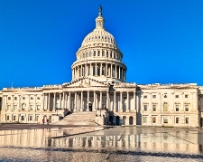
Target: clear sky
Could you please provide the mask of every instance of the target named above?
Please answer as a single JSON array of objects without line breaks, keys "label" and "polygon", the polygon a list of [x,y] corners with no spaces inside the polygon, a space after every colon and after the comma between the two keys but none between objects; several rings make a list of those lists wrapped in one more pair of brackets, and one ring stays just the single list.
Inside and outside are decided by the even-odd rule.
[{"label": "clear sky", "polygon": [[85,36],[95,28],[95,19],[98,15],[98,6],[101,4],[103,8],[103,16],[105,19],[105,29],[114,36],[120,49],[124,56],[123,60],[128,68],[127,73],[127,82],[136,82],[137,84],[166,83],[196,83],[203,86],[203,0],[118,0],[0,0],[0,90],[4,87],[26,87],[41,86],[49,84],[60,84],[71,81],[71,65],[76,59],[75,55]]}]

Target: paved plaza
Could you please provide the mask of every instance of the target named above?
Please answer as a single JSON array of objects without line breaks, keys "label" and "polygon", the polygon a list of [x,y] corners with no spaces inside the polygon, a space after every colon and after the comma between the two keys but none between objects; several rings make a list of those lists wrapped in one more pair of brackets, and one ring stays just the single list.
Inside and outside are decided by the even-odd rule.
[{"label": "paved plaza", "polygon": [[89,161],[164,161],[166,160],[171,161],[175,161],[179,162],[184,161],[203,161],[203,146],[202,148],[203,140],[203,130],[196,128],[173,128],[151,127],[115,127],[111,128],[80,126],[75,127],[69,126],[64,127],[36,125],[26,126],[25,127],[27,129],[21,129],[24,127],[22,124],[20,129],[7,129],[16,126],[14,125],[0,125],[0,157],[1,161]]}]

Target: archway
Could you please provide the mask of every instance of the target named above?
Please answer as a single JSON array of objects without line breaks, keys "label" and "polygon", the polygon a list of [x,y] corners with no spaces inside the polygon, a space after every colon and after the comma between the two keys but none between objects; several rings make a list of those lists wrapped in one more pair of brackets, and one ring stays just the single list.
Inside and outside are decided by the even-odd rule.
[{"label": "archway", "polygon": [[116,125],[119,125],[120,123],[120,117],[118,115],[116,118]]},{"label": "archway", "polygon": [[123,125],[126,125],[126,117],[124,115],[123,120]]},{"label": "archway", "polygon": [[130,116],[129,121],[129,125],[133,125],[133,118],[134,117]]},{"label": "archway", "polygon": [[92,111],[92,103],[89,103],[89,111]]},{"label": "archway", "polygon": [[109,116],[109,121],[112,125],[113,123],[113,116]]}]

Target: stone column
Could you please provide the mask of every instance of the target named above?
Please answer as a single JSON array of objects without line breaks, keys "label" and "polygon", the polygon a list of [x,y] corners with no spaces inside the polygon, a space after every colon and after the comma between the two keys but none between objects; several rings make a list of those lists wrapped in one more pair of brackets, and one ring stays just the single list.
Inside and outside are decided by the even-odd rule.
[{"label": "stone column", "polygon": [[136,99],[136,92],[134,90],[133,94],[134,98],[134,108],[133,111],[134,109],[137,113],[137,106],[136,102],[137,104]]},{"label": "stone column", "polygon": [[181,98],[180,111],[184,112],[184,104],[183,99],[184,93],[181,93],[180,96]]},{"label": "stone column", "polygon": [[100,76],[102,76],[102,63],[100,63]]},{"label": "stone column", "polygon": [[62,94],[60,92],[59,97],[59,103],[60,107],[58,108],[62,108],[62,104],[61,100],[62,96],[61,97]]},{"label": "stone column", "polygon": [[77,110],[77,92],[73,92],[75,93],[74,102],[74,112],[78,111]]},{"label": "stone column", "polygon": [[[18,104],[19,110],[20,111],[21,110],[20,105],[20,95],[18,95],[19,97],[19,104],[18,102],[19,106]],[[4,109],[6,110],[6,96],[4,96],[5,100],[5,104],[4,107],[5,105]]]},{"label": "stone column", "polygon": [[123,112],[123,105],[122,96],[123,92],[120,92],[120,106],[119,111],[122,112]]},{"label": "stone column", "polygon": [[89,111],[89,91],[87,91],[87,106],[86,111]]},{"label": "stone column", "polygon": [[115,78],[117,78],[117,65],[115,65]]},{"label": "stone column", "polygon": [[83,102],[83,91],[81,91],[81,100],[80,105],[81,103],[80,110],[80,111],[84,111]]},{"label": "stone column", "polygon": [[100,108],[102,108],[102,91],[100,91]]},{"label": "stone column", "polygon": [[130,111],[129,102],[129,92],[127,90],[127,98],[126,111],[129,112]]},{"label": "stone column", "polygon": [[65,93],[63,92],[62,107],[62,109],[65,109]]},{"label": "stone column", "polygon": [[114,110],[112,110],[116,112],[117,111],[116,108],[116,92],[114,92],[114,101],[113,106],[114,104]]},{"label": "stone column", "polygon": [[111,75],[110,73],[111,79],[113,77],[112,72],[113,72],[112,65],[111,63]]},{"label": "stone column", "polygon": [[106,109],[107,107],[109,111],[110,110],[109,103],[109,93],[107,89],[106,94]]},{"label": "stone column", "polygon": [[121,67],[119,65],[118,70],[118,79],[121,79],[121,68],[120,70]]},{"label": "stone column", "polygon": [[171,104],[170,107],[171,105],[171,111],[174,111],[174,92],[171,93],[172,97]]},{"label": "stone column", "polygon": [[71,101],[71,92],[69,92],[68,96],[69,94],[68,99],[69,97],[68,102],[68,109],[71,111],[73,111]]},{"label": "stone column", "polygon": [[106,65],[105,76],[107,76],[108,64],[106,62]]},{"label": "stone column", "polygon": [[94,90],[94,107],[93,108],[95,112],[96,110],[96,92]]},{"label": "stone column", "polygon": [[56,93],[54,93],[54,99],[53,106],[53,110],[51,111],[56,111]]}]

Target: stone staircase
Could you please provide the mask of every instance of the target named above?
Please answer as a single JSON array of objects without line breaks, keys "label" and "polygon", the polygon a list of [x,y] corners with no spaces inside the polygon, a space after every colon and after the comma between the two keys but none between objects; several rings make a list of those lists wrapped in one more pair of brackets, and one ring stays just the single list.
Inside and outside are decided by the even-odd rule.
[{"label": "stone staircase", "polygon": [[99,126],[97,125],[99,124],[95,123],[95,118],[96,112],[75,112],[67,116],[63,119],[59,121],[52,123],[54,125],[86,125]]}]

